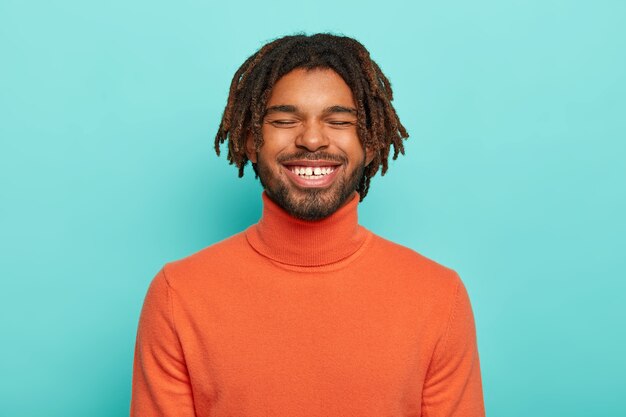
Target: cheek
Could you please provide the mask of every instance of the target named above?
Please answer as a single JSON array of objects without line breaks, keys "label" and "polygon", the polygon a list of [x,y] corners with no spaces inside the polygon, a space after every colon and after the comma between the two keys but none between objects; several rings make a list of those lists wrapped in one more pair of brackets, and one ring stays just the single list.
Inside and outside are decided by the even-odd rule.
[{"label": "cheek", "polygon": [[264,142],[258,154],[258,158],[257,165],[263,172],[267,178],[270,182],[273,178],[282,177],[284,173],[280,164],[276,162],[277,153],[271,149],[267,147]]},{"label": "cheek", "polygon": [[261,133],[264,140],[264,142],[269,142],[274,144],[278,147],[283,147],[294,141],[294,136],[298,135],[296,128],[288,129],[275,128],[270,125],[264,124],[262,127]]},{"label": "cheek", "polygon": [[361,163],[365,159],[366,155],[365,151],[361,143],[358,139],[353,138],[344,145],[343,149],[345,153],[348,157],[352,165],[356,165]]},{"label": "cheek", "polygon": [[270,130],[266,133],[265,128],[263,131],[263,145],[261,146],[260,153],[263,154],[266,160],[275,160],[278,155],[289,150],[294,141],[289,132],[278,132],[275,130]]}]

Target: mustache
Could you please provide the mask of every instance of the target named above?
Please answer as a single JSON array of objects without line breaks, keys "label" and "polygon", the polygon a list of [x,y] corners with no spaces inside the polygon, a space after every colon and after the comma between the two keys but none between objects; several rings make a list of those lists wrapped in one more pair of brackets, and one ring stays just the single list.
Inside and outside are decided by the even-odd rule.
[{"label": "mustache", "polygon": [[323,160],[341,163],[346,165],[347,159],[341,155],[337,155],[322,151],[313,152],[303,151],[298,152],[286,155],[282,155],[277,158],[277,162],[282,163],[287,163],[296,160]]}]

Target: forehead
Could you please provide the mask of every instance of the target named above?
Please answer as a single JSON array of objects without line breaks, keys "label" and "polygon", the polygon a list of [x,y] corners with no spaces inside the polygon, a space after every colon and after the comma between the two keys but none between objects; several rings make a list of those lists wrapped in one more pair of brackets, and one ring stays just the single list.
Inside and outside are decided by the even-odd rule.
[{"label": "forehead", "polygon": [[343,78],[331,69],[321,68],[310,69],[298,68],[286,74],[275,83],[267,103],[267,107],[278,105],[293,105],[299,108],[312,110],[326,108],[330,106],[344,106],[355,107],[352,91]]}]

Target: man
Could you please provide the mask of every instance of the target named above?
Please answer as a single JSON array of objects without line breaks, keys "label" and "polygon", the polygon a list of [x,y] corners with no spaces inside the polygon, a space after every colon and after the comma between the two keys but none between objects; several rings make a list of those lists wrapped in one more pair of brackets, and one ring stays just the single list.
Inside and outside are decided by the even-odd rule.
[{"label": "man", "polygon": [[324,34],[286,36],[264,46],[243,64],[234,76],[216,142],[216,152],[227,140],[229,161],[237,166],[241,177],[249,160],[264,188],[261,221],[241,233],[180,260],[166,264],[151,282],[142,310],[136,344],[131,411],[132,417],[312,416],[385,416],[464,417],[485,416],[473,313],[465,287],[455,272],[413,251],[377,236],[357,223],[357,204],[366,196],[372,176],[380,169],[385,173],[391,146],[394,158],[403,151],[402,140],[409,137],[391,104],[392,92],[389,82],[364,47],[354,39]]}]

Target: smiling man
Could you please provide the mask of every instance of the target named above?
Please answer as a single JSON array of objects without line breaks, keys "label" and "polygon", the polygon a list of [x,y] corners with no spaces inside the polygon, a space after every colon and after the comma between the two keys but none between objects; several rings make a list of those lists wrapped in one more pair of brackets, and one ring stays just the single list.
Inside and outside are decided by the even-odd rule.
[{"label": "smiling man", "polygon": [[393,97],[390,83],[362,45],[349,37],[319,34],[287,36],[267,44],[245,61],[233,78],[226,108],[216,138],[216,152],[228,141],[228,160],[238,167],[240,177],[249,161],[263,186],[263,213],[259,222],[241,233],[180,260],[167,263],[152,281],[142,309],[136,342],[131,409],[131,416],[199,417],[246,416],[471,417],[484,416],[480,368],[473,314],[466,288],[456,272],[412,250],[383,239],[358,224],[357,207],[368,191],[371,179],[380,169],[384,175],[392,146],[394,158],[403,152],[402,141],[408,137],[391,103]]},{"label": "smiling man", "polygon": [[307,220],[319,220],[332,214],[354,194],[363,176],[365,166],[372,161],[373,153],[371,149],[364,150],[357,134],[357,109],[351,90],[339,75],[331,69],[317,68],[309,69],[297,68],[282,77],[273,87],[267,106],[261,132],[264,143],[257,151],[253,135],[249,136],[247,143],[247,157],[255,164],[260,179],[269,198],[296,217]]}]

